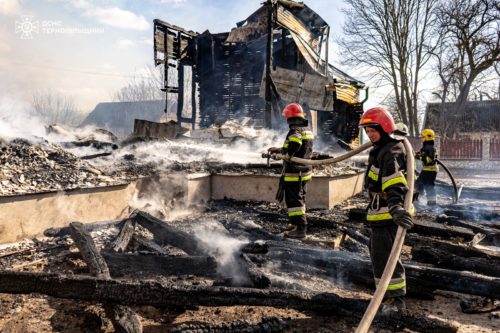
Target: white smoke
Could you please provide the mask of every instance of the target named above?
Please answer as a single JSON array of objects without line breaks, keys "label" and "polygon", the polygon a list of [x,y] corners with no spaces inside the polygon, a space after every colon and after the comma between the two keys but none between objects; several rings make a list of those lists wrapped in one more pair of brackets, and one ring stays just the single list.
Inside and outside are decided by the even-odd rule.
[{"label": "white smoke", "polygon": [[231,236],[223,226],[218,222],[214,220],[204,220],[203,223],[198,225],[193,228],[195,235],[199,240],[199,245],[217,260],[218,264],[218,273],[223,276],[227,277],[231,277],[235,284],[244,285],[249,283],[249,278],[241,269],[238,263],[238,256],[243,246],[249,242],[248,239],[238,239]]}]

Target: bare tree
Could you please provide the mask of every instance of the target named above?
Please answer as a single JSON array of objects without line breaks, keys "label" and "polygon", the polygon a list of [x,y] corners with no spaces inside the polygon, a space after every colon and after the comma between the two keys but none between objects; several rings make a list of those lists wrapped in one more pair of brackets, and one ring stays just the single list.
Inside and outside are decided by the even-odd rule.
[{"label": "bare tree", "polygon": [[[456,100],[453,110],[453,116],[449,115],[448,124],[446,135],[453,135],[457,129],[458,121],[463,118],[466,110],[466,103],[474,81],[478,79],[482,73],[496,69],[500,56],[500,47],[499,43],[500,33],[500,3],[496,0],[449,0],[441,2],[437,9],[437,15],[442,43],[454,55],[444,54],[438,58],[449,67],[449,83],[457,92]],[[443,102],[448,94],[443,94]]]},{"label": "bare tree", "polygon": [[44,91],[37,91],[32,94],[31,106],[32,108],[32,113],[43,121],[50,124],[55,123],[70,125],[78,125],[84,117],[84,115],[77,107],[73,99],[67,96],[62,95],[50,90]]},{"label": "bare tree", "polygon": [[122,102],[129,101],[161,100],[165,98],[165,93],[160,90],[163,88],[164,72],[162,68],[155,68],[149,65],[147,68],[146,74],[142,76],[134,76],[127,84],[114,94],[113,100]]},{"label": "bare tree", "polygon": [[344,37],[339,40],[344,64],[362,67],[380,86],[389,85],[392,89],[399,118],[409,125],[410,133],[414,135],[418,130],[418,112],[419,84],[423,76],[422,70],[430,58],[429,47],[425,48],[424,45],[430,46],[433,40],[431,34],[435,18],[434,11],[438,0],[344,0],[348,7],[344,10],[346,21],[343,27]]}]

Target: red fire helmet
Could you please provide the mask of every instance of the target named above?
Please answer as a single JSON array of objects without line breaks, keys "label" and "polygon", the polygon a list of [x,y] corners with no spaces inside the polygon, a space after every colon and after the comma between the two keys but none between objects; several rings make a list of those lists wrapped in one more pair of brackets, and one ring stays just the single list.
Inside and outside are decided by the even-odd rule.
[{"label": "red fire helmet", "polygon": [[305,119],[306,119],[306,115],[299,103],[289,103],[283,110],[283,116],[287,119],[291,118],[298,117]]},{"label": "red fire helmet", "polygon": [[359,127],[366,127],[378,125],[382,128],[383,131],[389,134],[393,132],[397,129],[393,118],[390,113],[383,108],[379,107],[374,107],[366,111],[361,118],[359,123]]}]

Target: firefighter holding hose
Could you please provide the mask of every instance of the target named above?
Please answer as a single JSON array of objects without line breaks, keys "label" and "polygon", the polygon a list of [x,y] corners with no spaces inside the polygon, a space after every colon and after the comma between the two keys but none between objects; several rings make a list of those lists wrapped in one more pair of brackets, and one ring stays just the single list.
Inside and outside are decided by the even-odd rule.
[{"label": "firefighter holding hose", "polygon": [[423,143],[423,145],[419,152],[416,153],[415,157],[422,161],[422,169],[415,183],[416,191],[422,194],[425,191],[428,206],[436,206],[436,200],[435,181],[439,170],[437,164],[438,160],[437,152],[434,145],[435,135],[434,130],[426,128],[421,132]]},{"label": "firefighter holding hose", "polygon": [[282,201],[284,195],[290,224],[285,236],[291,238],[305,238],[307,231],[306,206],[305,200],[307,184],[312,177],[312,166],[291,162],[289,158],[296,157],[307,159],[311,159],[313,151],[313,135],[308,126],[308,122],[306,114],[298,103],[290,103],[283,109],[283,115],[286,119],[289,125],[289,129],[283,146],[279,148],[269,148],[267,153],[272,154],[282,153],[283,157],[284,168],[277,196],[278,201]]},{"label": "firefighter holding hose", "polygon": [[[409,229],[413,226],[411,214],[404,209],[405,196],[408,190],[407,182],[405,177],[406,169],[406,153],[403,143],[397,136],[393,135],[397,130],[396,126],[392,117],[386,110],[380,107],[376,107],[368,110],[364,113],[360,121],[359,126],[364,129],[374,148],[370,150],[367,170],[365,178],[365,186],[368,190],[370,202],[367,209],[367,223],[372,229],[369,247],[375,281],[376,286],[382,275],[392,248],[398,226]],[[404,267],[399,259],[385,294],[382,312],[400,311],[406,307],[404,299],[406,292],[406,281]]]}]

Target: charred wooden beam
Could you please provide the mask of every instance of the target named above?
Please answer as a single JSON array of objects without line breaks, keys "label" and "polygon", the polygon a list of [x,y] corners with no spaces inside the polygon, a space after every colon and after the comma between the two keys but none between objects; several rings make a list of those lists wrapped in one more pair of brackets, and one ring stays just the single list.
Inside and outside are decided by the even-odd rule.
[{"label": "charred wooden beam", "polygon": [[124,252],[126,249],[134,233],[135,229],[135,222],[129,219],[127,219],[124,223],[119,233],[115,239],[113,241],[110,246],[110,249],[115,252]]},{"label": "charred wooden beam", "polygon": [[460,219],[476,221],[481,221],[500,220],[500,214],[496,212],[492,211],[478,210],[471,210],[470,207],[463,207],[461,210],[458,206],[453,208],[443,210],[445,215],[456,217]]},{"label": "charred wooden beam", "polygon": [[426,221],[422,221],[417,218],[413,220],[414,224],[413,228],[409,230],[409,233],[416,233],[420,235],[441,237],[446,239],[455,238],[461,238],[466,241],[471,241],[475,236],[474,232],[468,229],[462,227],[454,226],[447,226],[442,224],[431,222]]},{"label": "charred wooden beam", "polygon": [[79,222],[72,222],[70,225],[71,236],[73,239],[89,269],[90,273],[96,277],[109,278],[110,276],[109,270],[104,259],[99,253],[95,244],[92,238],[88,232],[83,228],[83,224]]},{"label": "charred wooden beam", "polygon": [[472,222],[461,220],[457,217],[444,215],[440,215],[436,217],[436,221],[440,223],[445,223],[449,225],[461,227],[469,229],[476,233],[488,234],[499,233],[500,231],[486,226],[481,225],[476,222]]},{"label": "charred wooden beam", "polygon": [[[195,306],[232,306],[237,305],[260,306],[268,306],[313,311],[325,314],[338,314],[360,318],[368,304],[368,300],[343,297],[333,293],[323,293],[303,292],[291,290],[239,288],[228,287],[186,286],[166,285],[151,281],[135,281],[104,279],[78,275],[63,275],[44,273],[1,271],[0,276],[0,293],[9,293],[20,294],[39,293],[59,298],[76,299],[98,302],[110,302],[131,305],[149,305],[159,307],[185,308]],[[388,317],[379,317],[376,324],[387,328],[406,327],[422,332],[456,332],[458,328],[451,323],[431,318],[417,316],[406,312],[400,312]]]},{"label": "charred wooden beam", "polygon": [[154,241],[162,246],[167,244],[178,248],[190,255],[205,255],[206,253],[198,247],[198,240],[193,236],[176,228],[169,225],[145,212],[137,211],[129,217],[148,230],[154,235]]},{"label": "charred wooden beam", "polygon": [[[286,260],[324,269],[332,276],[342,276],[351,282],[365,285],[372,277],[371,265],[370,261],[352,253],[324,250],[320,250],[310,247],[279,244],[273,241],[269,243],[270,247],[268,254],[260,256],[266,260],[276,260],[281,262]],[[404,262],[408,284],[408,289],[413,288],[423,288],[426,290],[446,290],[487,297],[500,294],[500,278],[482,275],[469,272],[463,272],[427,266],[421,266],[412,263]]]},{"label": "charred wooden beam", "polygon": [[167,256],[157,255],[135,254],[130,254],[106,252],[100,252],[105,260],[113,277],[141,275],[193,275],[209,277],[214,277],[216,274],[217,265],[215,261],[212,257],[204,256]]},{"label": "charred wooden beam", "polygon": [[436,247],[424,246],[417,245],[412,247],[412,259],[419,262],[428,263],[444,268],[460,271],[468,271],[494,277],[500,277],[500,265],[487,259],[470,257],[466,258],[455,255],[453,252],[448,252]]},{"label": "charred wooden beam", "polygon": [[264,241],[254,241],[256,242],[251,242],[245,245],[241,250],[242,253],[255,253],[253,254],[260,253],[267,253],[269,247],[267,243]]},{"label": "charred wooden beam", "polygon": [[132,236],[131,243],[133,247],[137,250],[141,250],[141,249],[145,250],[149,252],[155,253],[163,255],[167,255],[169,253],[166,251],[159,245],[153,241],[141,236],[135,234],[133,235]]},{"label": "charred wooden beam", "polygon": [[252,262],[248,256],[242,252],[241,257],[241,258],[245,264],[247,271],[248,274],[252,282],[254,287],[259,289],[268,288],[271,284],[271,282],[269,278],[259,270],[256,264]]},{"label": "charred wooden beam", "polygon": [[439,249],[446,252],[455,254],[457,256],[468,258],[470,257],[475,258],[482,258],[486,259],[491,260],[493,264],[500,265],[500,255],[495,255],[491,253],[487,253],[479,249],[467,245],[456,243],[458,244],[450,243],[450,242],[432,238],[423,236],[416,234],[408,234],[405,240],[407,244],[412,246],[423,245]]},{"label": "charred wooden beam", "polygon": [[[74,222],[70,224],[70,229],[71,235],[89,269],[91,274],[99,278],[109,279],[111,278],[108,267],[104,259],[99,252],[90,234],[82,228],[83,224],[78,222]],[[142,325],[138,316],[136,313],[120,304],[112,304],[108,303],[104,305],[106,313],[111,320],[115,329],[117,332],[132,333],[142,333]]]}]

